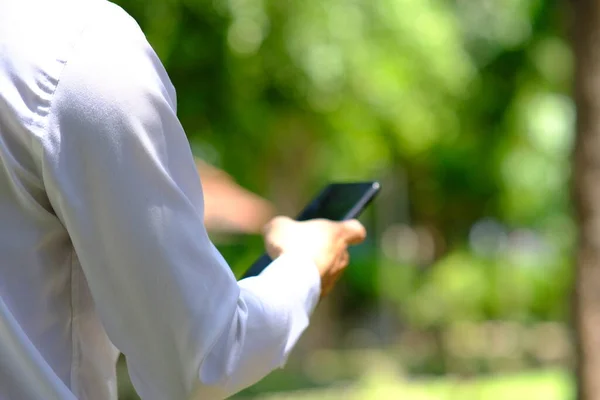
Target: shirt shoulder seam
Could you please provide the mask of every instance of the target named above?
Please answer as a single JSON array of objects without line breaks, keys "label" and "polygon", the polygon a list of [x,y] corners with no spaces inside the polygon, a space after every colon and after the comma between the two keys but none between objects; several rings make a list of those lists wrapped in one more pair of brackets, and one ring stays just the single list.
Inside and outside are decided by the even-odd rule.
[{"label": "shirt shoulder seam", "polygon": [[85,32],[93,23],[90,19],[89,15],[87,15],[87,20],[79,30],[64,56],[60,70],[57,75],[56,82],[50,93],[47,106],[47,112],[42,117],[42,125],[44,129],[48,129],[48,120],[52,111],[56,91],[61,83],[61,81],[67,65],[73,56],[75,51],[81,43]]}]

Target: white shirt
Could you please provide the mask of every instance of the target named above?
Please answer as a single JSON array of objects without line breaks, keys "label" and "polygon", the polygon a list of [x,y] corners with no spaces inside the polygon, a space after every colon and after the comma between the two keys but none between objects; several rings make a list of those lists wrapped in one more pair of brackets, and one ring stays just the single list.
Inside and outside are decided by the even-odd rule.
[{"label": "white shirt", "polygon": [[135,21],[118,7],[103,0],[1,0],[0,5],[0,400],[59,399],[107,400],[116,398],[115,367],[117,348],[126,356],[132,381],[142,399],[222,399],[255,382],[277,367],[281,367],[307,324],[320,295],[320,281],[315,265],[301,256],[283,255],[258,277],[236,282],[227,264],[209,240],[203,222],[203,194],[188,142],[176,115],[175,91],[164,69]]}]

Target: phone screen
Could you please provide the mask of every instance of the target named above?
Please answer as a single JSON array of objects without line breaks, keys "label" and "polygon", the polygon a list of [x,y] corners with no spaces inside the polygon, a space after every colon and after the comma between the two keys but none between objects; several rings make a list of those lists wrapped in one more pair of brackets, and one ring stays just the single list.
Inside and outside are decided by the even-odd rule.
[{"label": "phone screen", "polygon": [[[306,206],[295,220],[304,221],[312,219],[321,218],[338,221],[355,218],[359,216],[362,211],[370,202],[379,191],[380,187],[378,182],[363,182],[359,183],[338,183],[329,185],[312,201]],[[272,262],[271,258],[265,253],[252,265],[244,275],[243,278],[257,275]]]},{"label": "phone screen", "polygon": [[318,218],[324,218],[332,220],[339,221],[346,219],[355,218],[371,199],[371,198],[377,191],[379,187],[378,183],[372,182],[364,183],[348,183],[332,184],[326,187],[300,214],[296,219],[302,221]]}]

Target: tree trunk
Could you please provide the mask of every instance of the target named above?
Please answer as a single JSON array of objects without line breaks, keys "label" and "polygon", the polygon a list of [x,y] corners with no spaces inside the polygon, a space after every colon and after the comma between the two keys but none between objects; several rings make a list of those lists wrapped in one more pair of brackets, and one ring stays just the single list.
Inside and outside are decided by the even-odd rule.
[{"label": "tree trunk", "polygon": [[578,388],[578,400],[600,400],[600,0],[573,0],[575,69],[575,98],[577,110],[577,130],[574,157],[574,199],[579,230],[579,245],[577,251],[577,261],[574,294],[574,317],[578,356],[577,372]]}]

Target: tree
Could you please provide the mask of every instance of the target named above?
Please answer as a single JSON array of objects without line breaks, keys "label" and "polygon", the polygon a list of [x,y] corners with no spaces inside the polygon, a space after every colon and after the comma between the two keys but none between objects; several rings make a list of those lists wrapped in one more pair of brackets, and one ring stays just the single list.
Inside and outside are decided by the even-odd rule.
[{"label": "tree", "polygon": [[578,381],[578,398],[584,400],[600,399],[600,232],[600,53],[598,49],[600,34],[600,0],[578,0],[573,2],[574,21],[575,81],[575,98],[577,110],[577,131],[574,155],[574,201],[578,221],[579,235],[574,296],[574,313],[578,355],[577,377]]}]

